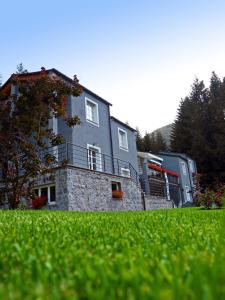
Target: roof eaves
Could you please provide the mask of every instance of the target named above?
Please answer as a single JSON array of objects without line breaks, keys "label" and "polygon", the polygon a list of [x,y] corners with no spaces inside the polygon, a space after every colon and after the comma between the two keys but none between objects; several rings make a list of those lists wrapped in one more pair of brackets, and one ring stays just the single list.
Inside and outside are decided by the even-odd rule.
[{"label": "roof eaves", "polygon": [[[79,84],[83,90],[95,97],[99,99],[101,101],[111,106],[112,106],[112,104],[106,100],[96,94],[81,84]],[[57,75],[62,77],[67,81],[72,82],[73,80],[67,76],[56,69],[54,68],[50,69],[49,68],[48,72],[52,72],[57,74]]]},{"label": "roof eaves", "polygon": [[126,127],[131,130],[135,132],[136,132],[136,130],[125,123],[112,116],[109,118],[112,119],[117,122],[124,126],[125,127]]}]

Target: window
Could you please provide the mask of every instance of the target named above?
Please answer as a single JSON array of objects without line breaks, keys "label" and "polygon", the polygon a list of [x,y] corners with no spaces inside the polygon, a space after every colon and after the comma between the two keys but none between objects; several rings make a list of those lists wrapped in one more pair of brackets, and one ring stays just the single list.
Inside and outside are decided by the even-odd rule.
[{"label": "window", "polygon": [[46,186],[38,188],[35,188],[34,191],[35,195],[38,196],[46,196],[46,197],[48,200],[48,204],[52,204],[55,203],[56,199],[56,195],[55,186],[53,185],[49,186]]},{"label": "window", "polygon": [[121,189],[121,183],[119,182],[112,182],[112,197],[113,199],[122,200],[124,195],[124,194]]},{"label": "window", "polygon": [[189,164],[191,172],[194,173],[195,170],[194,169],[193,161],[191,160],[189,160]]},{"label": "window", "polygon": [[127,133],[126,131],[120,128],[118,128],[118,129],[119,145],[120,149],[128,151],[128,146]]},{"label": "window", "polygon": [[189,186],[185,186],[186,198],[187,202],[191,202],[191,191]]},{"label": "window", "polygon": [[184,162],[181,162],[181,166],[183,174],[183,175],[187,175],[187,171],[186,166]]},{"label": "window", "polygon": [[96,125],[99,125],[98,107],[98,104],[89,99],[85,98],[86,104],[86,119],[87,121]]},{"label": "window", "polygon": [[121,183],[119,182],[112,182],[112,191],[121,191]]},{"label": "window", "polygon": [[87,146],[88,150],[88,165],[89,169],[98,171],[102,171],[101,154],[101,149],[98,147],[91,145],[88,144]]},{"label": "window", "polygon": [[50,203],[54,203],[56,200],[56,195],[55,186],[51,186],[50,189]]},{"label": "window", "polygon": [[121,176],[127,177],[130,178],[130,169],[126,168],[121,168]]}]

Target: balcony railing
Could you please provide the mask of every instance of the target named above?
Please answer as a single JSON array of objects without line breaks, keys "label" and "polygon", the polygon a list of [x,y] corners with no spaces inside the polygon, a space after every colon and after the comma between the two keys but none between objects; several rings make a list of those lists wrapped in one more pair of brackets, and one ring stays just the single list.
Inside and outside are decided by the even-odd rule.
[{"label": "balcony railing", "polygon": [[106,173],[119,176],[128,177],[132,179],[139,186],[139,177],[137,172],[130,162],[129,162],[101,153],[99,148],[91,145],[89,149],[72,144],[72,143],[67,142],[58,146],[52,147],[40,152],[40,158],[43,159],[48,155],[52,155],[56,158],[56,162],[54,166],[60,165],[63,163],[67,163],[65,164],[77,167]]}]

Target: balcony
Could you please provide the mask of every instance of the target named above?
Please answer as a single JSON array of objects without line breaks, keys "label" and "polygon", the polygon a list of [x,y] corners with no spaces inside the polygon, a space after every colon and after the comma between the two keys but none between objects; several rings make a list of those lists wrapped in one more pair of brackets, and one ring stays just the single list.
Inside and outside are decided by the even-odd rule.
[{"label": "balcony", "polygon": [[138,185],[139,185],[139,177],[137,172],[132,165],[128,162],[102,153],[98,150],[99,148],[94,146],[90,146],[89,149],[72,144],[72,143],[67,142],[58,146],[52,147],[40,152],[40,157],[43,161],[46,156],[52,156],[56,157],[56,161],[50,165],[53,167],[57,167],[61,165],[65,165],[72,166],[84,169],[87,169],[95,171],[119,176],[128,177]]}]

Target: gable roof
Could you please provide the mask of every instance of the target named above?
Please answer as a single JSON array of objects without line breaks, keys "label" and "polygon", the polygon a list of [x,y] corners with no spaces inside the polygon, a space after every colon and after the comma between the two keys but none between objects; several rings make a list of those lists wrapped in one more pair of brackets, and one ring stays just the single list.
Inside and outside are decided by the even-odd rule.
[{"label": "gable roof", "polygon": [[[38,71],[34,72],[30,72],[21,74],[12,74],[8,80],[0,87],[0,91],[10,92],[10,83],[13,79],[17,78],[21,81],[36,79],[37,79],[41,77],[46,74],[50,74],[53,73],[60,77],[66,81],[70,83],[73,81],[72,79],[67,76],[56,69],[54,68],[51,69]],[[79,84],[80,86],[83,90],[84,91],[88,93],[94,97],[108,105],[112,106],[112,104],[104,99],[85,87],[83,85]]]}]

